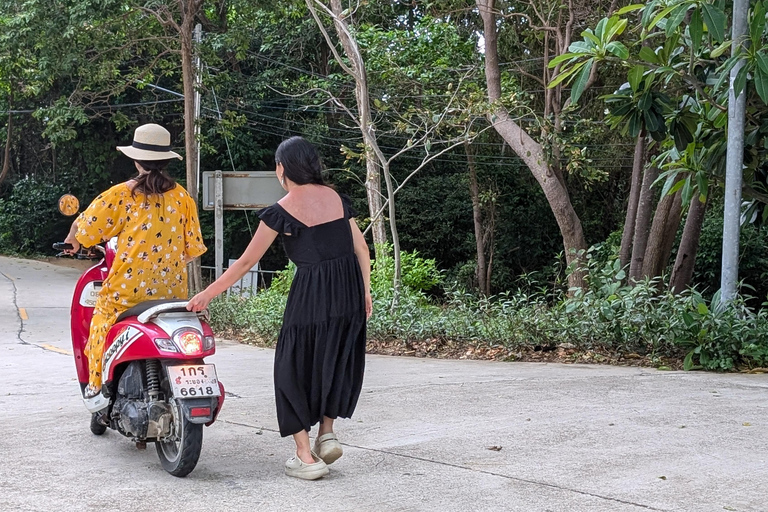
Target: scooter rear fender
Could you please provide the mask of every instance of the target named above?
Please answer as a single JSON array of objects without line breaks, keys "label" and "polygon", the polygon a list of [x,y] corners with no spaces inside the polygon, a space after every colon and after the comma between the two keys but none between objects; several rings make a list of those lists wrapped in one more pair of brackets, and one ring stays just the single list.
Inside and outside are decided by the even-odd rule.
[{"label": "scooter rear fender", "polygon": [[[161,350],[155,343],[155,339],[171,339],[173,333],[167,333],[156,325],[150,322],[143,324],[139,322],[136,317],[129,317],[115,324],[110,330],[106,338],[103,365],[103,381],[108,384],[115,378],[115,370],[123,364],[134,360],[157,359],[171,360],[176,359],[186,361],[192,358],[201,359],[215,353],[215,346],[210,350],[189,354],[178,351],[171,351]],[[202,336],[214,336],[207,323],[202,322]]]}]

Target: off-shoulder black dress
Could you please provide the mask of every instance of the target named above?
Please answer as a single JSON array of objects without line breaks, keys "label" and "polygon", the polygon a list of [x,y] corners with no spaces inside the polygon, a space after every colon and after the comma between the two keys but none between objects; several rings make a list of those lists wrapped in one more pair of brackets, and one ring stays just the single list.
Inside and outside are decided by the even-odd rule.
[{"label": "off-shoulder black dress", "polygon": [[343,218],[313,226],[307,226],[292,216],[277,203],[261,210],[258,217],[281,236],[287,255],[297,268],[289,294],[275,354],[274,375],[278,425],[282,437],[308,430],[325,416],[332,418],[350,418],[355,408],[362,388],[366,342],[366,322],[364,282],[354,248],[349,219],[356,216],[348,197],[341,195],[344,211]]}]

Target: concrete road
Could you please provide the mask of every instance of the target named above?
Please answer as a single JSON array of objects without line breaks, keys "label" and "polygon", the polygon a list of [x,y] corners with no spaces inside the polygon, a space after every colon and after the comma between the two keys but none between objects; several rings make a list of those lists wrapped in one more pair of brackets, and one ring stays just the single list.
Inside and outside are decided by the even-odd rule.
[{"label": "concrete road", "polygon": [[0,510],[5,511],[252,511],[646,511],[768,511],[768,376],[671,372],[619,367],[439,360],[369,356],[363,393],[354,419],[338,422],[338,433],[345,449],[344,457],[332,465],[330,477],[310,483],[285,477],[282,464],[291,455],[292,441],[277,434],[272,383],[273,351],[222,341],[213,360],[229,394],[219,421],[206,429],[202,455],[195,471],[183,480],[164,473],[152,446],[143,452],[113,430],[98,438],[88,431],[89,417],[81,402],[69,345],[68,308],[79,271],[34,261],[0,258]]}]

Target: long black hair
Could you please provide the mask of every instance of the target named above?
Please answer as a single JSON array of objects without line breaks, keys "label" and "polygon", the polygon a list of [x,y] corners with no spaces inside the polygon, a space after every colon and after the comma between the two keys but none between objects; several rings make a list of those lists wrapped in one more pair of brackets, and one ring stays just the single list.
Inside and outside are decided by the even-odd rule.
[{"label": "long black hair", "polygon": [[160,195],[174,188],[176,184],[174,179],[167,174],[165,170],[172,159],[148,161],[137,161],[147,172],[133,179],[136,183],[132,192],[139,192],[148,197],[152,195]]},{"label": "long black hair", "polygon": [[283,165],[285,177],[297,185],[312,184],[325,185],[322,175],[322,165],[318,151],[312,144],[305,139],[299,136],[294,136],[282,142],[278,147],[275,154],[275,162]]}]

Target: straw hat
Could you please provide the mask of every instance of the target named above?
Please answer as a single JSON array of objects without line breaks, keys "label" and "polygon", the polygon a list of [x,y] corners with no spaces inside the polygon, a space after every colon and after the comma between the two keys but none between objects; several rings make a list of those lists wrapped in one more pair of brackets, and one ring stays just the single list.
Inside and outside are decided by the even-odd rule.
[{"label": "straw hat", "polygon": [[182,159],[182,157],[171,150],[170,139],[170,132],[158,124],[146,124],[136,128],[134,135],[132,146],[117,146],[117,150],[134,160],[143,161],[149,161],[164,160],[174,158]]}]

